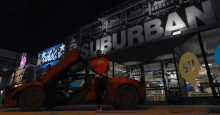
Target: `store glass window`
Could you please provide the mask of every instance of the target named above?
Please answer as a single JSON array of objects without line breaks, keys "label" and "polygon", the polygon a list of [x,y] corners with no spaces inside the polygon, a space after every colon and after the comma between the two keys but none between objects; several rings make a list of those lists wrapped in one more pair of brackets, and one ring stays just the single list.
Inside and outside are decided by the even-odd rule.
[{"label": "store glass window", "polygon": [[178,81],[177,76],[175,64],[174,59],[167,59],[169,60],[164,60],[163,63],[164,76],[166,83],[168,97],[169,99],[173,99],[180,98],[180,90]]},{"label": "store glass window", "polygon": [[[199,97],[212,96],[212,93],[211,88],[209,85],[209,81],[207,73],[205,68],[205,64],[203,67],[204,61],[202,54],[201,49],[198,38],[198,35],[196,34],[178,46],[174,48],[175,55],[177,67],[179,80],[181,87],[182,97],[186,97],[183,92],[187,92],[187,96],[190,97]],[[187,81],[188,78],[186,78],[187,77],[195,77],[190,74],[188,74],[188,75],[184,78],[181,74],[180,69],[181,66],[184,68],[184,72],[187,73],[187,72],[192,70],[193,72],[193,67],[199,67],[199,74],[196,76],[198,77],[192,78],[196,80],[194,83],[190,83],[190,81]],[[187,57],[188,61],[187,64],[185,64],[179,66],[179,62],[182,56],[188,52],[193,53],[197,58],[198,62],[199,60],[199,65],[197,65],[195,66],[192,59]],[[189,65],[192,64],[191,66]],[[189,70],[190,68],[191,70]]]},{"label": "store glass window", "polygon": [[110,71],[109,69],[108,76],[109,78],[113,78],[113,61],[109,61]]},{"label": "store glass window", "polygon": [[145,64],[144,67],[144,74],[145,80],[146,96],[146,101],[166,101],[165,94],[163,78],[162,73],[161,62],[155,62],[157,63]]},{"label": "store glass window", "polygon": [[129,65],[131,66],[126,66],[126,70],[125,75],[126,78],[130,78],[136,80],[141,81],[141,69],[139,65]]},{"label": "store glass window", "polygon": [[22,79],[24,75],[24,73],[26,69],[20,69],[18,70],[17,70],[15,74],[15,78],[14,83],[17,83],[22,82]]},{"label": "store glass window", "polygon": [[[211,74],[213,81],[213,83],[220,83],[220,63],[218,62],[220,59],[216,58],[214,56],[215,54],[216,56],[217,57],[217,55],[220,55],[220,28],[216,28],[218,29],[214,29],[203,32],[201,32],[201,35],[204,47],[205,52],[207,57],[208,65],[210,69]],[[206,69],[204,67],[205,67],[204,64],[205,66],[204,62],[201,66],[205,69],[203,69],[205,75],[206,73],[207,75]],[[218,87],[215,88],[217,94],[218,93],[219,93]],[[210,89],[206,89],[210,91],[212,90]],[[219,94],[216,95],[220,96]]]},{"label": "store glass window", "polygon": [[114,62],[114,78],[125,78],[126,72],[126,66],[123,65],[118,63]]},{"label": "store glass window", "polygon": [[162,75],[161,64],[160,62],[156,62],[158,63],[148,64],[144,65],[144,71],[145,79],[145,83],[146,87],[153,87],[164,86],[163,81]]}]

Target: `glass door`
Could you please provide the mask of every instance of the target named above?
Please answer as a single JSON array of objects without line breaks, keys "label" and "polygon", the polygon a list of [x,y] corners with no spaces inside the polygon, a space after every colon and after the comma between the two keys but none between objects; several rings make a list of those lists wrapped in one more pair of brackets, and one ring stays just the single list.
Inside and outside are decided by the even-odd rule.
[{"label": "glass door", "polygon": [[175,68],[175,63],[173,59],[168,59],[170,60],[164,60],[163,63],[164,77],[166,82],[167,90],[167,95],[169,100],[179,100],[180,98],[180,91],[179,82],[177,78],[176,67]]},{"label": "glass door", "polygon": [[166,101],[166,98],[164,85],[164,81],[163,77],[162,70],[161,62],[155,62],[157,63],[145,64],[144,67],[144,75],[145,79],[146,95],[146,103],[150,101]]},{"label": "glass door", "polygon": [[126,78],[128,78],[136,80],[141,81],[141,70],[140,65],[130,65],[132,66],[127,66],[126,69],[126,75],[125,73]]},{"label": "glass door", "polygon": [[[214,84],[215,84],[218,86],[215,86],[215,90],[217,94],[217,96],[220,96],[220,90],[219,92],[220,86],[220,85],[217,85],[218,84],[220,83],[220,60],[219,56],[220,52],[220,28],[216,28],[216,29],[209,30],[207,31],[201,32],[201,34],[203,45],[205,51],[208,64],[211,74],[212,79]],[[203,73],[206,73],[206,70],[204,62],[201,66],[203,67]],[[207,88],[204,90],[211,92],[211,88]]]},{"label": "glass door", "polygon": [[123,65],[118,63],[114,62],[114,78],[126,78],[126,66]]},{"label": "glass door", "polygon": [[[209,97],[213,96],[211,88],[209,84],[210,84],[206,69],[206,66],[204,65],[204,61],[201,49],[198,38],[198,35],[195,35],[193,36],[174,48],[174,52],[175,62],[176,64],[179,81],[180,84],[181,94],[183,98],[190,97]],[[183,56],[188,53],[191,56]],[[197,74],[193,74],[194,70],[196,70],[194,71],[199,73]],[[182,60],[182,64],[180,63],[180,59]]]}]

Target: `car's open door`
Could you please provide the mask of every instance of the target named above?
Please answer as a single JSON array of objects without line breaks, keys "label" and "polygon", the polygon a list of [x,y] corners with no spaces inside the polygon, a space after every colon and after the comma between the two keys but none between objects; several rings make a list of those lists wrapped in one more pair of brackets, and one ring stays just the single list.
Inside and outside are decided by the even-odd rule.
[{"label": "car's open door", "polygon": [[[65,104],[81,100],[84,100],[88,93],[90,88],[93,76],[92,74],[77,74],[77,72],[79,72],[85,68],[88,64],[88,62],[83,59],[76,51],[76,49],[75,49],[68,54],[56,65],[52,68],[49,66],[48,66],[46,74],[41,77],[43,83],[45,88],[45,92],[47,93],[47,99],[46,106],[51,105],[50,102],[56,102],[56,104],[58,104],[57,100],[59,100],[59,102],[65,102],[62,104]],[[78,81],[79,80],[84,81],[84,83],[79,87],[70,87],[71,83]],[[68,92],[71,95],[69,96],[68,97]],[[74,56],[76,57],[71,57]],[[66,94],[67,92],[67,96]]]}]

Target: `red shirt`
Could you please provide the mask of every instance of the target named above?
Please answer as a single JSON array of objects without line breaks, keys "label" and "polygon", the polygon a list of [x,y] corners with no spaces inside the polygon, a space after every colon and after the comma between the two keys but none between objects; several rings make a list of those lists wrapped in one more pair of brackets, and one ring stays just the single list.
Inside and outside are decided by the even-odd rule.
[{"label": "red shirt", "polygon": [[[107,65],[109,65],[108,59],[107,59],[103,57],[95,59],[92,61],[92,65],[90,66],[95,67],[96,71],[99,73],[104,73],[107,67]],[[108,72],[106,74],[108,77]],[[97,75],[96,73],[95,76]]]}]

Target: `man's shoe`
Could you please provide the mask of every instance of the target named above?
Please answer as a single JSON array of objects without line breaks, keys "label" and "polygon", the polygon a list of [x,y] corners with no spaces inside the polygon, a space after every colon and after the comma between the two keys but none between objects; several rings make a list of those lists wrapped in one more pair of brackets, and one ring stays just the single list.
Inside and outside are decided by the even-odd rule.
[{"label": "man's shoe", "polygon": [[98,111],[102,111],[102,107],[98,107],[97,110]]},{"label": "man's shoe", "polygon": [[101,106],[99,111],[102,111],[102,107]]}]

